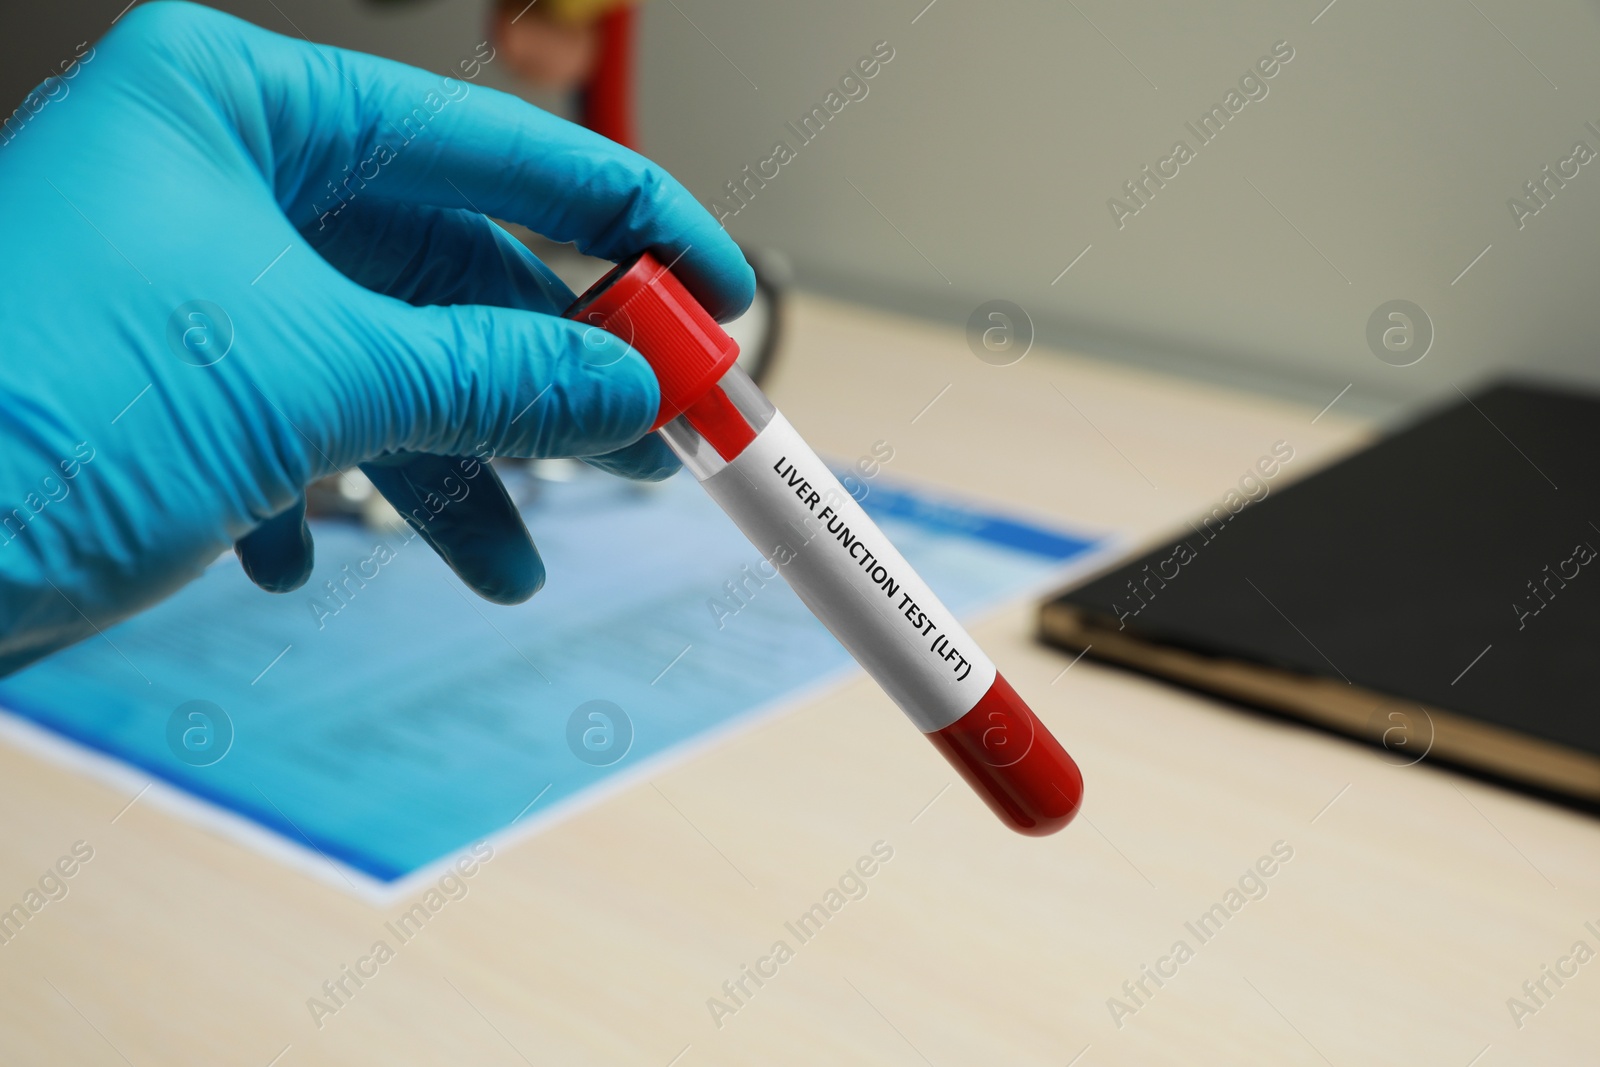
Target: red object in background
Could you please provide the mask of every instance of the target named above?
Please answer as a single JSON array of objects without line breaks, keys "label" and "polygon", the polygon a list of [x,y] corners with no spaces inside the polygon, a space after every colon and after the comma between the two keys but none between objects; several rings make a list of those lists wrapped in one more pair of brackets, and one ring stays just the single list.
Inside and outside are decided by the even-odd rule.
[{"label": "red object in background", "polygon": [[629,4],[611,9],[597,20],[598,54],[594,69],[582,90],[582,124],[631,150],[637,147],[632,103],[633,91],[635,9]]}]

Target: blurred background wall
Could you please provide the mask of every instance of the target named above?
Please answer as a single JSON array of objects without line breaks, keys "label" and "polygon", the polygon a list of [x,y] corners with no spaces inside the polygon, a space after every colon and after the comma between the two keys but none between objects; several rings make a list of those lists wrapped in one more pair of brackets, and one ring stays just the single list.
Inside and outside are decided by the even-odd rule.
[{"label": "blurred background wall", "polygon": [[[808,287],[961,323],[986,299],[1008,299],[1030,312],[1041,341],[1322,402],[1352,384],[1346,403],[1393,411],[1511,368],[1600,386],[1600,164],[1574,161],[1577,141],[1600,154],[1600,11],[1578,0],[1245,0],[1205,6],[1171,0],[1116,4],[1108,0],[819,0],[806,4],[758,4],[721,0],[650,0],[642,17],[640,121],[643,146],[709,207],[784,141],[795,154],[726,224],[741,242],[784,250]],[[486,37],[487,0],[422,0],[380,7],[355,0],[243,0],[216,4],[265,26],[445,70]],[[3,97],[14,103],[80,40],[99,36],[122,3],[94,1],[8,14],[0,46]],[[1401,368],[1379,360],[1369,346],[1368,320],[1379,306],[1400,298],[1421,307],[1435,334],[1425,359]],[[894,57],[806,144],[795,128],[881,40]],[[1275,45],[1293,53],[1206,145],[1189,128],[1224,99]],[[1182,139],[1195,154],[1159,187],[1147,179]],[[1131,180],[1154,192],[1142,206],[1123,186]],[[487,84],[513,87],[492,65]]]}]

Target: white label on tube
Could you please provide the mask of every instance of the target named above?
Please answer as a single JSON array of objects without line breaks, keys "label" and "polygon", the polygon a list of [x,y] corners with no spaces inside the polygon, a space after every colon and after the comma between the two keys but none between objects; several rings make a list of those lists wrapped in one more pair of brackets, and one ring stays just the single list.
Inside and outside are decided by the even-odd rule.
[{"label": "white label on tube", "polygon": [[814,613],[924,733],[944,729],[970,711],[991,686],[997,673],[994,665],[779,412],[737,458],[701,484]]}]

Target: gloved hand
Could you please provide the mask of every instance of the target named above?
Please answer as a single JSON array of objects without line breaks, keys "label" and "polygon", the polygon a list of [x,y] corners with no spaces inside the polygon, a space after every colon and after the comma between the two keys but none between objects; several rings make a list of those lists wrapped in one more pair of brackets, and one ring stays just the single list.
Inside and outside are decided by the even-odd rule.
[{"label": "gloved hand", "polygon": [[654,374],[636,352],[609,334],[557,318],[573,294],[487,215],[504,218],[613,261],[650,248],[721,318],[741,312],[753,295],[753,276],[734,244],[679,184],[647,160],[509,96],[469,82],[489,56],[464,56],[458,78],[443,78],[385,60],[279,36],[197,5],[149,2],[128,12],[104,39],[39,89],[0,131],[0,515],[0,673],[8,672],[151,605],[194,578],[231,543],[256,584],[281,592],[305,582],[313,560],[302,495],[309,481],[359,465],[469,587],[496,603],[521,602],[542,585],[545,567],[486,456],[577,456],[630,477],[664,478],[677,464],[654,434],[642,439],[659,404]]}]

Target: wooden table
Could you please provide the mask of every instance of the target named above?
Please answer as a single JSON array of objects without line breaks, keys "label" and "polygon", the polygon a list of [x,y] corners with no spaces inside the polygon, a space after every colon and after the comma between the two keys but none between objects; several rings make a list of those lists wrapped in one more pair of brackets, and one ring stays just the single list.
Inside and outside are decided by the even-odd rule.
[{"label": "wooden table", "polygon": [[[816,1065],[1404,1064],[1445,1066],[1600,1063],[1600,964],[1570,958],[1576,940],[1600,952],[1600,826],[1592,819],[1292,725],[1083,661],[1076,663],[1032,641],[1033,606],[1024,602],[977,623],[974,634],[1079,760],[1088,785],[1085,811],[1068,831],[1041,841],[1007,833],[874,686],[860,679],[619,794],[541,836],[502,847],[413,939],[401,944],[387,930],[406,905],[377,908],[95,780],[0,745],[0,907],[10,906],[80,839],[95,850],[53,901],[0,951],[0,1061],[7,1065],[307,1064]],[[1371,432],[1331,411],[1262,399],[1039,351],[1004,369],[975,360],[959,331],[803,297],[772,394],[821,451],[849,459],[881,439],[893,444],[892,475],[948,485],[1053,519],[1153,539],[1221,496],[1276,440],[1291,442],[1299,475]],[[877,843],[892,855],[808,941],[787,930]],[[348,966],[376,971],[317,1026],[306,1003]],[[1228,892],[1275,846],[1291,859],[1264,863],[1230,912]],[[398,946],[389,962],[359,964],[379,938]],[[1560,986],[1540,972],[1545,964],[1577,972]],[[768,971],[761,986],[741,974],[744,964]],[[781,965],[769,956],[779,939],[793,951]],[[1543,978],[1538,1003],[1522,987]],[[722,985],[743,978],[736,1003]]]}]

